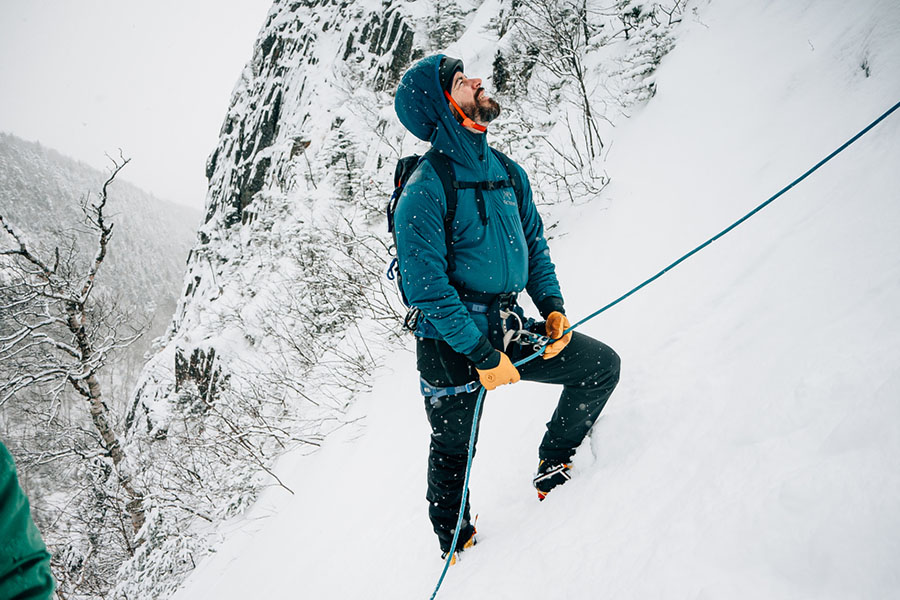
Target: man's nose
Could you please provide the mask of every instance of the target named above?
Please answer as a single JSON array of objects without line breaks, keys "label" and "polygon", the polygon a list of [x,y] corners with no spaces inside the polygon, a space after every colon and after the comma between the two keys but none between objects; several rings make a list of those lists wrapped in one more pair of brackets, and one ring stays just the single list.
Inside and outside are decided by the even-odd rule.
[{"label": "man's nose", "polygon": [[478,78],[474,78],[469,80],[470,85],[471,84],[472,88],[476,90],[481,87],[482,81],[482,80]]}]

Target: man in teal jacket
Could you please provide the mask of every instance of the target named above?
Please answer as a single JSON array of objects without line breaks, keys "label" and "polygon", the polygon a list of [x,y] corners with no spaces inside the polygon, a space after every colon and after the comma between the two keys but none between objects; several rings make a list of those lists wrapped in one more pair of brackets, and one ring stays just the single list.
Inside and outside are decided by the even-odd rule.
[{"label": "man in teal jacket", "polygon": [[0,600],[47,600],[53,596],[54,582],[49,568],[50,556],[31,517],[28,500],[19,485],[13,460],[5,446],[0,441]]},{"label": "man in teal jacket", "polygon": [[[403,291],[410,304],[422,313],[416,328],[417,366],[421,376],[426,412],[432,428],[428,477],[429,515],[445,556],[450,550],[462,495],[469,436],[480,382],[487,390],[523,379],[565,386],[539,449],[539,466],[534,481],[540,500],[554,487],[570,479],[571,457],[598,417],[619,379],[619,356],[605,344],[579,333],[561,335],[569,326],[557,277],[526,173],[510,160],[511,173],[486,141],[486,126],[501,112],[498,103],[487,95],[479,79],[466,77],[461,60],[437,55],[420,60],[404,75],[395,95],[395,111],[407,130],[450,159],[458,198],[450,233],[444,229],[448,203],[441,179],[430,159],[422,161],[410,177],[397,204],[394,218],[398,259]],[[545,334],[555,341],[548,345],[542,360],[533,360],[516,369],[512,363],[535,351],[522,332]],[[456,551],[476,543],[467,501]],[[516,295],[525,290],[546,322],[534,323],[516,303]],[[519,183],[518,191],[504,183]]]}]

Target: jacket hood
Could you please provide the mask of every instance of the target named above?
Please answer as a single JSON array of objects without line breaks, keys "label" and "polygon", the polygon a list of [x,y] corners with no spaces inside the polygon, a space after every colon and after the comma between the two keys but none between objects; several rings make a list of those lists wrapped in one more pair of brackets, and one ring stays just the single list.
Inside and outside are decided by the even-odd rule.
[{"label": "jacket hood", "polygon": [[416,63],[403,75],[395,95],[395,111],[399,119],[408,130],[419,139],[430,142],[436,149],[448,155],[457,162],[475,168],[485,160],[487,148],[486,135],[468,131],[456,120],[443,93],[439,78],[439,67],[444,55],[439,54],[424,58]]}]

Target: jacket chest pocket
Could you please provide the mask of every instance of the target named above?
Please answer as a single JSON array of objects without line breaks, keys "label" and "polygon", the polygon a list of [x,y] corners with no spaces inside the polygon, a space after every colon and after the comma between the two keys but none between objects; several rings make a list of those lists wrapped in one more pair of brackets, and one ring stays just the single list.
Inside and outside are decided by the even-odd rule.
[{"label": "jacket chest pocket", "polygon": [[486,196],[486,200],[489,204],[489,214],[493,214],[495,218],[499,218],[503,225],[503,229],[507,234],[511,242],[515,239],[516,243],[523,236],[521,218],[516,197],[512,188],[504,188],[492,192],[490,197]]}]

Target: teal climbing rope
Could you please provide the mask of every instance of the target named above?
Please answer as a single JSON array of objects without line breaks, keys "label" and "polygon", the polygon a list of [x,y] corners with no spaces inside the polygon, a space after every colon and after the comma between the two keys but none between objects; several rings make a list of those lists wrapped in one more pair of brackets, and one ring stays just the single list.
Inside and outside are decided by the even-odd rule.
[{"label": "teal climbing rope", "polygon": [[[867,133],[899,108],[900,102],[897,102],[862,130],[775,194],[723,230],[679,258],[655,274],[609,303],[572,325],[563,332],[563,336],[628,298],[730,232],[751,218],[808,177]],[[482,388],[477,398],[469,442],[468,455],[462,499],[451,548],[456,548],[468,492],[468,485],[474,449],[478,419],[486,389]],[[453,552],[449,552],[444,567],[431,598],[435,599],[452,560]],[[518,367],[540,356],[546,348],[546,344],[539,351],[515,363],[514,367]]]}]

